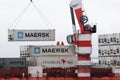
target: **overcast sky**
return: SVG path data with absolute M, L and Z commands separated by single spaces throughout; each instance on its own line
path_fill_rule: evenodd
M 55 45 L 57 41 L 64 41 L 65 45 L 67 45 L 66 38 L 66 37 L 68 34 L 72 34 L 72 26 L 70 13 L 69 8 L 69 4 L 70 0 L 33 0 L 34 4 L 39 8 L 41 15 L 38 14 L 34 6 L 32 5 L 30 5 L 26 12 L 16 26 L 14 26 L 15 22 L 15 20 L 27 6 L 29 4 L 30 0 L 0 0 L 0 37 L 1 35 L 0 42 L 0 57 L 19 57 L 20 53 L 19 52 L 19 46 L 24 45 L 39 45 L 43 44 L 48 45 Z M 92 35 L 93 47 L 93 51 L 92 56 L 97 57 L 98 53 L 97 52 L 97 37 L 99 34 L 114 33 L 119 33 L 120 31 L 120 0 L 84 0 L 81 2 L 83 2 L 85 10 L 89 19 L 89 23 L 92 24 L 97 23 L 97 33 Z M 50 42 L 8 42 L 8 29 L 56 29 L 56 41 Z M 46 24 L 42 18 L 43 17 L 48 20 L 50 24 Z

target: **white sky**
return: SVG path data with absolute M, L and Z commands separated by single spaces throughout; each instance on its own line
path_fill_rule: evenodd
M 12 26 L 13 23 L 14 25 L 14 20 L 16 19 L 29 3 L 29 0 L 0 0 L 0 37 L 1 35 L 0 42 L 0 57 L 19 57 L 19 46 L 24 45 L 37 45 L 46 44 L 50 45 L 54 44 L 55 45 L 57 41 L 64 41 L 67 46 L 66 37 L 68 34 L 72 34 L 72 26 L 70 13 L 69 8 L 69 4 L 70 0 L 33 0 L 36 5 L 42 13 L 53 26 L 52 28 L 49 23 L 49 25 L 47 25 L 45 24 L 42 18 L 37 12 L 33 6 L 33 5 L 30 6 L 26 12 L 23 17 L 16 26 Z M 89 23 L 92 24 L 97 23 L 97 33 L 92 35 L 93 47 L 93 51 L 92 56 L 93 56 L 97 57 L 98 53 L 97 52 L 97 38 L 98 34 L 115 33 L 119 33 L 120 31 L 120 0 L 84 0 L 81 2 L 83 2 L 85 9 L 86 12 L 89 19 Z M 8 42 L 8 29 L 50 29 L 56 29 L 56 41 L 54 42 Z

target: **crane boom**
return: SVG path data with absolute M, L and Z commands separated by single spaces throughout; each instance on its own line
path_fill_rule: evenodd
M 70 5 L 71 16 L 72 22 L 73 31 L 73 35 L 71 35 L 67 36 L 68 43 L 76 45 L 76 53 L 78 57 L 78 61 L 76 65 L 77 65 L 77 70 L 78 80 L 90 80 L 90 72 L 91 60 L 90 55 L 92 52 L 91 35 L 92 33 L 96 33 L 96 26 L 95 24 L 92 28 L 91 25 L 87 23 L 88 21 L 88 17 L 84 15 L 84 11 L 82 9 L 82 4 L 81 0 L 71 0 Z M 79 32 L 77 32 L 76 27 L 75 20 L 77 20 L 77 21 L 79 25 Z M 75 18 L 76 15 L 76 19 Z

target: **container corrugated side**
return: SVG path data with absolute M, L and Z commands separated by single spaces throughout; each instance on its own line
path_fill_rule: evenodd
M 51 29 L 47 30 L 8 30 L 8 41 L 55 41 L 55 30 L 54 29 L 50 30 Z

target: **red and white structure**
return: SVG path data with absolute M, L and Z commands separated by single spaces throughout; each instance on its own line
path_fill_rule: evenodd
M 76 52 L 78 61 L 76 65 L 78 66 L 77 72 L 78 76 L 78 80 L 90 80 L 91 76 L 90 77 L 90 72 L 91 60 L 90 55 L 92 52 L 91 38 L 91 34 L 96 32 L 96 26 L 95 24 L 92 28 L 89 24 L 87 24 L 88 19 L 83 13 L 81 0 L 71 0 L 70 5 L 71 16 L 72 20 L 73 31 L 74 35 L 73 33 L 73 38 L 70 40 L 68 41 L 74 41 L 70 43 L 73 44 L 77 45 L 76 46 Z M 75 20 L 74 15 L 75 13 L 79 26 L 79 32 L 76 31 L 76 27 L 75 22 L 76 24 Z

